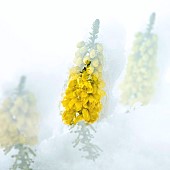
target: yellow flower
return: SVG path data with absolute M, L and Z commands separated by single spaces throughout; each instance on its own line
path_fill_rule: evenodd
M 88 74 L 92 74 L 94 70 L 94 67 L 90 66 L 88 67 L 87 68 L 87 72 Z
M 90 58 L 94 58 L 96 55 L 96 53 L 94 49 L 93 48 L 90 52 Z
M 81 110 L 82 109 L 82 105 L 83 105 L 81 101 L 79 101 L 75 103 L 75 107 L 77 112 Z
M 84 120 L 82 115 L 78 115 L 73 121 L 74 125 L 75 124 L 79 122 Z
M 84 65 L 85 64 L 89 64 L 90 62 L 90 57 L 89 56 L 85 56 L 83 60 Z
M 104 82 L 102 79 L 102 67 L 100 59 L 98 55 L 98 54 L 102 55 L 102 48 L 98 43 L 98 47 L 96 44 L 95 47 L 97 49 L 91 49 L 89 54 L 88 49 L 84 46 L 79 49 L 79 53 L 81 53 L 81 60 L 83 61 L 84 65 L 80 67 L 81 63 L 77 62 L 75 67 L 73 67 L 70 71 L 69 79 L 67 88 L 66 89 L 65 94 L 63 97 L 62 104 L 64 108 L 63 115 L 62 113 L 62 118 L 64 123 L 70 125 L 78 123 L 80 121 L 84 121 L 90 123 L 92 123 L 96 121 L 99 117 L 99 113 L 102 109 L 101 100 L 105 93 L 102 89 L 104 86 Z
M 39 120 L 38 115 L 36 111 L 36 102 L 35 98 L 33 94 L 29 92 L 23 92 L 25 93 L 16 96 L 14 95 L 7 97 L 2 104 L 1 108 L 0 109 L 0 123 L 2 126 L 0 130 L 0 146 L 3 147 L 8 147 L 12 145 L 19 144 L 27 144 L 31 145 L 36 143 L 31 141 L 37 141 L 38 135 L 36 132 L 39 131 L 36 129 L 38 129 L 37 125 Z M 30 134 L 32 134 L 31 139 L 30 138 Z
M 82 112 L 82 113 L 84 120 L 88 122 L 90 120 L 90 116 L 88 110 L 87 109 L 83 109 Z
M 93 67 L 98 67 L 99 65 L 99 60 L 98 59 L 94 59 L 92 62 Z
M 102 44 L 99 44 L 98 42 L 97 47 L 98 52 L 102 53 L 103 52 L 103 48 Z

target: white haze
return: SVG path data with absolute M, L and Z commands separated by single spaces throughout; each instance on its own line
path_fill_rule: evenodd
M 3 99 L 4 93 L 8 90 L 16 86 L 21 75 L 27 75 L 27 87 L 36 94 L 38 101 L 38 106 L 41 113 L 40 138 L 40 143 L 37 147 L 37 154 L 35 170 L 134 170 L 169 170 L 170 164 L 170 108 L 169 104 L 170 98 L 170 53 L 169 49 L 170 31 L 170 15 L 169 8 L 170 4 L 168 0 L 97 0 L 88 0 L 84 1 L 78 0 L 61 0 L 63 1 L 52 0 L 45 1 L 31 0 L 27 1 L 21 0 L 6 1 L 0 0 L 0 7 L 0 98 Z M 93 22 L 96 18 L 100 19 L 100 25 L 99 42 L 104 43 L 106 61 L 105 62 L 105 70 L 106 80 L 110 81 L 108 87 L 112 93 L 106 106 L 106 117 L 96 124 L 97 132 L 95 135 L 94 143 L 99 145 L 103 151 L 99 159 L 94 162 L 81 158 L 82 153 L 72 147 L 72 142 L 74 135 L 70 134 L 67 127 L 62 123 L 60 114 L 59 105 L 64 84 L 67 79 L 69 69 L 72 65 L 77 42 L 83 40 L 87 40 L 90 29 Z M 115 86 L 119 81 L 119 78 L 124 68 L 126 57 L 130 50 L 135 32 L 145 29 L 149 17 L 152 12 L 156 12 L 156 23 L 153 31 L 159 35 L 159 49 L 158 53 L 159 77 L 156 93 L 152 101 L 148 106 L 140 108 L 128 114 L 118 105 L 117 92 Z M 0 170 L 8 170 L 12 163 L 10 156 L 5 156 L 0 149 Z

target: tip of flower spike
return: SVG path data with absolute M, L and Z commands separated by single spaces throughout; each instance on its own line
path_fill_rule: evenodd
M 100 21 L 99 19 L 96 19 L 93 24 L 93 28 L 92 28 L 94 33 L 96 33 L 96 35 L 99 31 Z
M 90 31 L 90 36 L 89 40 L 90 40 L 88 45 L 89 47 L 93 47 L 96 39 L 98 38 L 98 35 L 97 35 L 99 32 L 99 27 L 100 23 L 99 19 L 97 19 L 93 22 L 92 31 L 91 33 Z
M 18 87 L 18 91 L 19 95 L 23 90 L 25 85 L 26 80 L 26 76 L 21 76 L 20 81 Z
M 156 14 L 157 13 L 153 12 L 150 17 L 150 24 L 152 24 L 153 25 L 155 21 L 156 15 Z
M 22 75 L 24 76 L 21 76 L 20 81 L 20 83 L 24 83 L 26 80 L 26 76 Z
M 99 26 L 100 22 L 99 18 L 98 20 L 97 18 L 94 23 L 96 26 Z
M 150 19 L 147 30 L 147 34 L 151 34 L 150 33 L 153 28 L 154 23 L 155 23 L 156 14 L 157 13 L 153 12 L 150 17 Z

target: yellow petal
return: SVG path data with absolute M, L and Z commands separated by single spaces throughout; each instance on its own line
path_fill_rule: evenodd
M 90 116 L 88 110 L 87 109 L 83 109 L 82 112 L 83 117 L 85 121 L 89 121 L 90 120 Z
M 99 62 L 98 59 L 94 59 L 92 62 L 93 67 L 98 67 L 99 66 Z
M 94 49 L 93 48 L 90 52 L 90 58 L 94 58 L 96 55 L 96 53 Z
M 94 70 L 94 67 L 90 66 L 87 68 L 87 72 L 88 74 L 92 74 Z
M 85 64 L 89 64 L 90 62 L 90 57 L 89 56 L 85 56 L 83 59 L 83 63 Z
M 98 42 L 97 47 L 98 52 L 102 53 L 103 52 L 103 48 L 102 44 L 99 44 Z
M 75 103 L 75 99 L 73 99 L 69 102 L 68 107 L 71 109 L 74 105 Z
M 79 115 L 73 120 L 74 124 L 78 123 L 78 122 L 83 120 L 83 116 L 81 115 Z
M 81 110 L 82 108 L 82 102 L 76 102 L 75 104 L 76 110 L 77 112 Z
M 86 98 L 88 95 L 86 91 L 83 91 L 81 94 L 81 98 Z

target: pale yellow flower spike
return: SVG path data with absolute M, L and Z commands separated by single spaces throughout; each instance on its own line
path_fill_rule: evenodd
M 4 148 L 12 146 L 18 144 L 23 144 L 34 145 L 37 143 L 38 133 L 38 128 L 37 124 L 38 124 L 39 115 L 36 110 L 36 102 L 35 98 L 33 94 L 27 91 L 22 92 L 22 93 L 18 92 L 15 94 L 13 94 L 5 99 L 0 108 L 0 122 L 1 126 L 0 131 L 0 146 Z
M 135 104 L 140 103 L 141 105 L 145 105 L 148 104 L 153 96 L 154 91 L 154 87 L 157 76 L 157 67 L 156 63 L 157 57 L 157 35 L 154 34 L 150 31 L 152 30 L 155 18 L 155 14 L 154 12 L 151 16 L 149 25 L 148 26 L 146 33 L 138 32 L 136 35 L 132 50 L 132 53 L 129 55 L 126 69 L 126 73 L 123 81 L 120 86 L 121 90 L 121 102 L 126 105 L 128 105 L 133 108 Z

